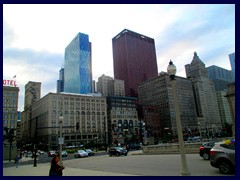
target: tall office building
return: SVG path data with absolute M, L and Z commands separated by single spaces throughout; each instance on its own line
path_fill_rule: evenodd
M 231 65 L 231 69 L 235 80 L 235 53 L 231 53 L 233 54 L 229 54 L 230 63 Z
M 216 93 L 213 82 L 209 79 L 208 75 L 207 68 L 205 68 L 205 64 L 201 61 L 196 52 L 194 52 L 194 56 L 192 61 L 191 64 L 189 64 L 185 65 L 186 74 L 188 78 L 192 81 L 194 94 L 195 98 L 196 108 L 197 106 L 197 112 L 199 127 L 201 129 L 209 129 L 213 130 L 213 132 L 217 131 L 218 129 L 222 129 L 222 127 L 218 105 Z
M 17 87 L 12 83 L 8 84 L 2 83 L 4 84 L 3 89 L 3 110 L 2 115 L 3 133 L 3 145 L 1 151 L 2 149 L 3 155 L 2 153 L 3 160 L 10 160 L 10 159 L 14 160 L 15 154 L 16 153 L 12 153 L 17 151 L 16 142 L 18 135 L 18 131 L 19 129 L 17 119 L 18 121 L 18 103 L 19 91 L 19 87 Z M 11 134 L 17 137 L 11 140 L 10 142 L 10 139 L 5 137 L 5 135 Z M 5 81 L 7 80 L 2 80 Z
M 104 96 L 125 96 L 125 94 L 124 81 L 122 80 L 113 79 L 113 78 L 109 76 L 105 76 L 104 73 L 102 76 L 98 78 L 97 86 L 98 92 L 99 92 Z
M 216 91 L 220 91 L 226 89 L 227 89 L 227 85 L 233 82 L 234 82 L 234 78 L 232 72 L 223 68 L 213 65 L 214 66 L 211 66 L 207 67 L 208 75 L 209 79 L 211 79 L 213 81 L 215 88 Z
M 161 128 L 159 130 L 163 136 L 164 130 L 168 129 L 172 133 L 175 135 L 177 134 L 176 117 L 174 108 L 173 99 L 172 87 L 170 81 L 169 75 L 165 72 L 161 72 L 158 77 L 148 80 L 142 83 L 138 86 L 139 98 L 139 104 L 143 105 L 154 106 L 158 107 L 159 116 L 158 120 Z M 183 131 L 190 129 L 193 133 L 198 128 L 197 119 L 196 109 L 191 81 L 189 79 L 176 76 L 177 88 L 176 90 L 177 92 L 179 107 L 180 114 Z
M 24 111 L 22 112 L 21 119 L 21 132 L 24 137 L 26 137 L 27 138 L 22 141 L 26 143 L 28 142 L 29 144 L 32 140 L 34 132 L 31 130 L 33 130 L 32 117 L 32 109 L 33 111 L 32 105 L 38 101 L 41 97 L 41 82 L 37 82 L 29 81 L 25 86 L 25 94 Z
M 78 33 L 77 35 L 70 43 L 65 49 L 64 73 L 64 92 L 83 94 L 87 94 L 92 92 L 92 70 L 91 49 L 91 44 L 89 41 L 89 36 L 85 34 L 81 33 Z
M 64 90 L 64 68 L 61 68 L 59 72 L 59 80 L 57 80 L 57 93 L 63 92 Z
M 137 87 L 140 83 L 150 78 L 157 77 L 158 74 L 157 63 L 155 45 L 154 39 L 151 38 L 126 29 L 125 29 L 117 35 L 112 39 L 113 55 L 114 75 L 114 79 L 124 80 L 125 86 L 125 92 L 126 96 L 138 97 Z
M 19 87 L 7 86 L 3 86 L 3 127 L 8 128 L 17 128 L 18 112 L 18 103 Z

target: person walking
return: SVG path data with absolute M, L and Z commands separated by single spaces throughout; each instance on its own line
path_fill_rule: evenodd
M 20 157 L 19 158 L 18 153 L 15 157 L 15 162 L 16 168 L 18 168 Z
M 62 170 L 66 168 L 64 166 L 60 164 L 60 157 L 59 159 L 60 154 L 57 152 L 56 152 L 52 160 L 51 161 L 51 166 L 49 172 L 49 176 L 62 176 L 63 174 Z

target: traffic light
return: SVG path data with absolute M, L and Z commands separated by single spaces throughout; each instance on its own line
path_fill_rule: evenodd
M 77 122 L 76 125 L 76 130 L 79 130 L 79 122 Z

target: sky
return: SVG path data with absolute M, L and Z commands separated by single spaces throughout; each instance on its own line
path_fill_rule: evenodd
M 124 28 L 155 39 L 156 52 L 158 68 L 158 72 L 165 71 L 171 59 L 177 68 L 176 76 L 186 77 L 185 70 L 185 65 L 191 63 L 195 51 L 206 67 L 214 65 L 231 70 L 229 55 L 235 52 L 235 4 L 123 4 L 26 4 L 3 4 L 3 79 L 12 79 L 16 75 L 17 86 L 20 88 L 19 97 L 18 110 L 23 112 L 25 85 L 30 81 L 41 82 L 41 98 L 51 92 L 56 92 L 56 82 L 59 78 L 59 71 L 64 65 L 64 53 L 67 46 L 79 32 L 89 35 L 89 39 L 92 44 L 92 67 L 93 79 L 97 82 L 99 77 L 103 74 L 114 77 L 113 72 L 112 38 L 122 31 Z

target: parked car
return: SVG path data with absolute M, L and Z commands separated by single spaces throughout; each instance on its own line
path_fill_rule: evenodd
M 75 150 L 74 157 L 75 158 L 77 158 L 88 157 L 88 153 L 86 151 L 82 150 L 77 150 L 76 152 Z
M 29 151 L 26 153 L 26 157 L 33 157 L 33 155 L 31 151 Z
M 210 158 L 210 151 L 215 144 L 217 142 L 212 141 L 211 142 L 207 142 L 202 144 L 199 149 L 199 155 L 205 160 L 209 160 Z
M 127 156 L 128 152 L 125 148 L 121 147 L 110 147 L 108 152 L 109 156 L 115 155 L 118 156 L 123 155 Z
M 187 142 L 200 142 L 201 140 L 200 136 L 195 136 L 191 137 L 188 137 Z
M 140 150 L 141 149 L 141 145 L 138 143 L 131 143 L 133 144 L 129 144 L 129 150 Z
M 93 156 L 94 154 L 94 152 L 90 149 L 85 149 L 85 150 L 88 154 L 88 156 Z
M 38 150 L 37 152 L 40 154 L 44 154 L 44 151 Z
M 225 140 L 227 141 L 216 143 L 214 146 L 210 151 L 210 162 L 211 166 L 212 166 L 219 169 L 221 173 L 226 174 L 231 174 L 235 172 L 235 140 Z
M 62 153 L 62 157 L 67 157 L 68 156 L 68 152 L 65 150 L 63 150 Z
M 53 157 L 55 155 L 56 151 L 54 150 L 50 150 L 48 153 L 48 157 Z

